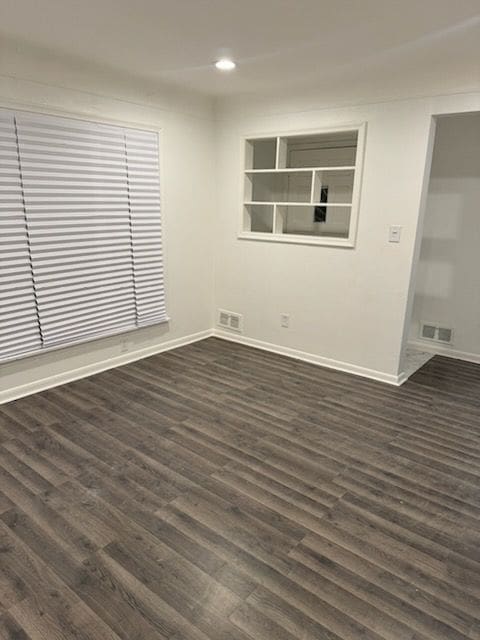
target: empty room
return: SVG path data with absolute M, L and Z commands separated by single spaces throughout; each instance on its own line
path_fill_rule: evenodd
M 480 1 L 466 0 L 5 0 L 0 4 L 0 640 L 480 640 Z

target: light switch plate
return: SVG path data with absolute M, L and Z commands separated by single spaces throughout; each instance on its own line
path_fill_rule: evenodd
M 400 243 L 402 227 L 397 225 L 391 225 L 389 228 L 389 242 L 392 243 Z

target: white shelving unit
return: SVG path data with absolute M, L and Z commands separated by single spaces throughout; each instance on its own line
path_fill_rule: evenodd
M 244 141 L 243 192 L 239 237 L 243 239 L 355 247 L 365 135 L 365 124 L 355 126 L 311 132 L 303 132 L 285 135 L 248 137 Z

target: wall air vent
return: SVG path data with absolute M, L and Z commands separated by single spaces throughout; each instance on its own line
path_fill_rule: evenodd
M 230 317 L 230 316 L 227 312 L 221 311 L 220 310 L 219 315 L 218 324 L 223 327 L 229 327 Z
M 220 309 L 219 308 L 217 318 L 217 323 L 221 328 L 225 329 L 239 333 L 243 333 L 243 316 L 240 314 Z
M 437 339 L 441 342 L 450 343 L 452 342 L 453 334 L 453 330 L 449 328 L 445 328 L 439 327 L 437 333 Z
M 437 329 L 436 326 L 429 324 L 423 324 L 422 326 L 421 337 L 425 339 L 435 340 L 435 337 Z
M 453 341 L 453 328 L 448 328 L 442 327 L 437 324 L 424 322 L 421 325 L 420 337 L 424 340 L 432 341 L 447 344 L 451 344 Z

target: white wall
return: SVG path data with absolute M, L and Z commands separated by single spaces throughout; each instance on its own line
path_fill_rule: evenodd
M 171 323 L 13 362 L 0 367 L 0 400 L 65 377 L 110 365 L 136 351 L 161 349 L 160 345 L 209 331 L 214 326 L 214 311 L 220 307 L 245 314 L 245 338 L 295 350 L 392 381 L 397 380 L 406 313 L 413 298 L 410 287 L 424 172 L 432 114 L 480 110 L 480 94 L 474 94 L 337 108 L 321 108 L 323 97 L 288 96 L 288 108 L 278 100 L 257 105 L 251 96 L 220 105 L 214 122 L 210 101 L 191 94 L 145 85 L 138 79 L 120 77 L 108 69 L 98 70 L 70 61 L 51 60 L 47 55 L 15 50 L 0 50 L 0 105 L 162 128 L 162 179 L 167 281 L 167 304 Z M 255 242 L 237 239 L 241 194 L 241 136 L 294 131 L 363 122 L 368 126 L 357 248 L 353 249 Z M 401 245 L 387 244 L 388 224 L 400 224 L 404 226 Z M 279 315 L 283 312 L 292 314 L 290 329 L 280 329 Z
M 480 113 L 438 118 L 431 172 L 412 317 L 411 340 L 418 340 L 421 321 L 437 323 L 445 327 L 454 328 L 454 343 L 444 347 L 456 353 L 480 355 Z
M 297 107 L 292 111 L 293 95 L 288 95 L 286 106 L 278 101 L 256 105 L 253 98 L 227 102 L 219 106 L 217 141 L 218 208 L 216 242 L 215 306 L 244 314 L 244 334 L 249 340 L 306 353 L 314 360 L 331 359 L 334 364 L 392 381 L 396 380 L 399 373 L 406 314 L 411 300 L 410 287 L 415 251 L 415 242 L 429 142 L 432 114 L 474 110 L 480 106 L 480 95 L 471 95 L 416 99 L 355 107 L 321 109 L 321 95 L 318 102 L 297 98 Z M 241 136 L 265 135 L 355 123 L 367 122 L 366 148 L 357 245 L 355 249 L 286 244 L 237 239 L 237 234 L 241 193 Z M 403 225 L 401 244 L 388 244 L 387 237 L 389 224 Z M 291 314 L 290 329 L 280 328 L 281 312 Z
M 171 320 L 169 324 L 147 328 L 126 334 L 11 362 L 2 366 L 0 372 L 0 398 L 6 399 L 23 392 L 21 388 L 38 389 L 52 378 L 60 381 L 64 375 L 70 376 L 83 367 L 95 368 L 105 366 L 120 356 L 125 358 L 137 350 L 159 348 L 163 343 L 181 339 L 211 329 L 213 322 L 213 274 L 212 227 L 214 179 L 213 115 L 210 102 L 195 96 L 143 87 L 124 78 L 106 77 L 74 68 L 48 65 L 39 68 L 39 61 L 28 63 L 23 59 L 10 59 L 13 77 L 8 76 L 9 70 L 3 57 L 0 71 L 0 106 L 76 115 L 96 120 L 130 123 L 161 129 L 161 180 L 165 246 L 167 310 Z M 33 79 L 24 79 L 29 75 L 55 84 L 40 83 Z M 24 78 L 16 77 L 19 71 Z

